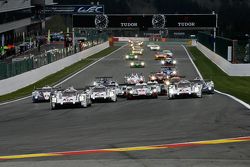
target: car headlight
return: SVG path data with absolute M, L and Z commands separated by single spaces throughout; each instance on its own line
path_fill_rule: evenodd
M 133 94 L 133 91 L 131 90 L 128 92 L 131 94 Z
M 176 75 L 178 73 L 175 71 L 173 71 L 173 74 Z
M 52 100 L 51 98 L 52 103 L 56 103 L 57 99 L 56 101 L 56 97 L 52 97 Z
M 161 62 L 162 66 L 165 62 L 163 59 Z
M 84 101 L 85 100 L 85 96 L 83 95 L 82 95 L 79 97 L 80 101 Z
M 199 88 L 197 87 L 196 86 L 194 90 L 197 94 L 199 92 Z
M 131 62 L 130 65 L 133 66 L 134 66 L 134 62 Z
M 153 89 L 153 93 L 156 93 L 158 91 L 155 89 Z
M 169 81 L 165 81 L 166 86 L 167 85 L 170 85 L 170 82 Z
M 176 60 L 173 60 L 173 64 L 176 64 L 177 63 Z
M 141 62 L 141 65 L 144 66 L 146 64 L 143 62 Z
M 169 94 L 174 94 L 174 90 L 173 89 L 169 89 Z
M 152 75 L 151 80 L 155 80 L 156 78 L 157 77 L 153 76 Z
M 114 92 L 112 90 L 110 93 L 110 96 L 114 96 Z
M 212 88 L 210 87 L 207 88 L 210 90 L 212 90 Z

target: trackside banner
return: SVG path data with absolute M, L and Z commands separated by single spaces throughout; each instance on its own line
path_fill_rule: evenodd
M 142 15 L 134 14 L 136 15 L 130 14 L 109 14 L 83 15 L 77 14 L 79 15 L 73 15 L 73 27 L 86 28 L 93 28 L 104 29 L 108 28 L 121 29 L 146 29 L 150 28 L 157 29 L 175 28 L 184 29 L 211 29 L 217 26 L 217 14 L 156 14 Z
M 50 6 L 46 6 L 44 12 L 47 14 L 103 14 L 104 12 L 104 5 L 52 5 Z

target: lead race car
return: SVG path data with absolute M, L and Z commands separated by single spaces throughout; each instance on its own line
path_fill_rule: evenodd
M 127 96 L 127 100 L 131 100 L 137 98 L 158 98 L 158 94 L 156 89 L 151 87 L 152 86 L 149 86 L 145 83 L 139 83 L 134 86 L 131 86 L 131 90 L 129 91 Z
M 172 99 L 178 97 L 187 97 L 185 96 L 193 97 L 197 97 L 201 98 L 202 96 L 202 85 L 188 81 L 189 80 L 180 80 L 179 82 L 175 82 L 170 84 L 168 87 L 168 99 Z
M 155 45 L 148 46 L 150 47 L 148 48 L 152 51 L 159 51 L 160 50 L 160 46 L 155 44 Z
M 74 87 L 70 87 L 64 90 L 58 90 L 54 91 L 52 95 L 51 96 L 50 105 L 52 110 L 56 109 L 60 107 L 62 107 L 66 105 L 75 105 L 80 106 L 85 108 L 91 105 L 90 94 L 89 92 L 83 89 L 75 89 Z
M 110 88 L 103 85 L 99 85 L 97 86 L 92 87 L 90 88 L 90 92 L 91 96 L 90 94 L 91 100 L 93 102 L 101 101 L 105 101 L 116 102 L 117 101 L 117 97 L 116 92 L 115 90 Z
M 32 95 L 32 101 L 33 103 L 40 102 L 47 102 L 45 101 L 49 102 L 50 100 L 50 99 L 51 94 L 55 89 L 49 86 L 45 86 L 41 88 L 35 88 L 37 89 L 33 90 Z

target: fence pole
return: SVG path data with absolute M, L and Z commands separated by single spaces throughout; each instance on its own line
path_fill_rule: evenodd
M 237 44 L 238 46 L 238 41 L 237 40 L 233 40 L 233 60 L 232 62 L 233 64 L 237 63 L 236 59 L 237 51 L 237 46 L 238 48 Z

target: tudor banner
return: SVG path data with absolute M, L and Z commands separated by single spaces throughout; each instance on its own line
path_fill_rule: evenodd
M 217 17 L 216 14 L 163 14 L 143 15 L 139 15 L 123 14 L 119 15 L 113 14 L 103 14 L 99 15 L 73 15 L 73 27 L 82 28 L 91 28 L 104 29 L 108 28 L 123 29 L 145 29 L 152 28 L 156 29 L 175 28 L 206 28 L 211 29 L 216 27 L 216 21 Z

